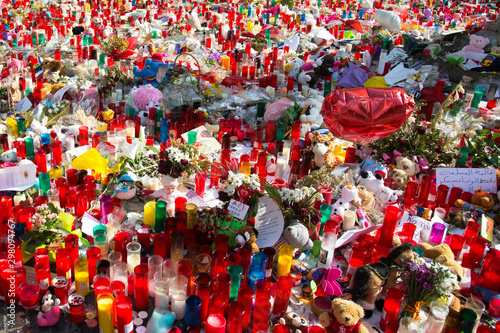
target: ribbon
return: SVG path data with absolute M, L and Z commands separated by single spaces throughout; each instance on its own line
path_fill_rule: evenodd
M 413 304 L 414 305 L 407 304 L 404 309 L 404 312 L 407 312 L 412 314 L 411 318 L 418 320 L 420 308 L 424 305 L 424 302 L 420 301 L 418 301 Z
M 428 170 L 429 168 L 428 164 L 427 163 L 423 158 L 414 156 L 413 160 L 419 165 L 421 171 L 422 170 Z

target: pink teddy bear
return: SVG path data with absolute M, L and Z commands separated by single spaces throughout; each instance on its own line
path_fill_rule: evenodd
M 490 43 L 490 39 L 481 36 L 475 35 L 471 35 L 470 38 L 470 44 L 466 46 L 462 49 L 463 52 L 467 52 L 484 53 L 484 47 L 485 47 Z

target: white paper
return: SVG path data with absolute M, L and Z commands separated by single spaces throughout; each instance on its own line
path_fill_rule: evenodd
M 3 191 L 9 190 L 14 191 L 22 191 L 27 189 L 31 187 L 35 184 L 37 180 L 36 175 L 36 167 L 34 163 L 28 160 L 24 160 L 17 166 L 0 169 L 0 190 Z
M 192 190 L 188 190 L 185 194 L 186 198 L 187 198 L 189 203 L 193 203 L 194 204 L 198 207 L 209 207 L 209 203 L 208 205 L 197 193 Z
M 439 223 L 445 225 L 444 236 L 446 235 L 449 227 L 449 224 L 446 223 L 441 219 L 437 217 L 434 217 L 429 221 L 420 217 L 411 215 L 407 212 L 405 212 L 402 217 L 398 224 L 398 229 L 401 230 L 404 223 L 411 223 L 416 225 L 416 229 L 414 235 L 413 240 L 418 244 L 429 236 L 432 229 L 432 225 L 435 223 Z
M 346 231 L 337 241 L 335 245 L 336 248 L 339 248 L 355 240 L 360 236 L 371 232 L 378 229 L 383 225 L 381 224 L 379 225 L 375 225 L 364 229 L 350 230 Z
M 259 248 L 271 247 L 276 244 L 283 231 L 284 223 L 283 215 L 278 205 L 269 197 L 263 197 L 259 199 L 258 210 L 255 220 L 255 227 L 258 232 L 258 237 L 256 242 Z
M 197 133 L 197 137 L 196 142 L 201 143 L 200 152 L 207 154 L 218 153 L 221 149 L 221 145 L 205 127 L 206 126 L 201 126 L 194 129 Z M 188 132 L 181 134 L 181 136 L 185 142 L 188 142 Z
M 301 37 L 297 34 L 292 36 L 291 36 L 286 40 L 285 41 L 283 45 L 285 46 L 289 46 L 290 53 L 291 52 L 295 52 L 297 49 L 299 44 L 300 38 Z
M 476 168 L 436 168 L 436 185 L 438 186 L 442 184 L 446 185 L 450 188 L 455 187 L 461 188 L 464 191 L 472 193 L 477 189 L 480 189 L 488 193 L 497 193 L 497 181 L 495 169 Z
M 21 112 L 30 110 L 32 108 L 32 104 L 30 100 L 26 97 L 24 97 L 24 98 L 15 104 L 15 109 L 17 112 Z
M 81 231 L 86 234 L 89 235 L 93 235 L 93 229 L 96 225 L 100 225 L 102 223 L 96 219 L 92 216 L 86 212 L 83 214 L 81 222 L 82 223 L 81 227 Z
M 72 87 L 76 85 L 76 83 L 72 83 L 74 84 L 69 84 L 57 91 L 53 96 L 53 98 L 54 102 L 58 102 L 61 101 L 64 96 L 65 93 Z
M 244 220 L 247 213 L 249 209 L 249 206 L 239 201 L 232 199 L 231 199 L 229 204 L 228 207 L 229 214 L 236 218 L 240 220 Z
M 405 68 L 403 64 L 399 64 L 393 69 L 385 76 L 384 77 L 385 80 L 388 85 L 393 85 L 396 83 L 407 79 L 408 75 L 413 75 L 419 72 L 413 69 L 409 69 Z

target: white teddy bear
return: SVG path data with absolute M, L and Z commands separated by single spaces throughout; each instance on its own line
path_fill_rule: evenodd
M 395 191 L 384 185 L 383 177 L 380 174 L 374 175 L 370 172 L 366 171 L 361 171 L 360 176 L 359 185 L 363 186 L 374 195 L 374 198 L 378 206 L 385 208 L 397 202 L 398 200 L 398 196 L 402 195 L 402 191 Z
M 341 216 L 343 220 L 345 211 L 349 209 L 350 203 L 354 200 L 355 200 L 358 195 L 358 190 L 356 186 L 350 185 L 346 185 L 342 190 L 342 194 L 341 198 L 336 201 L 332 206 L 332 213 Z
M 302 108 L 309 106 L 309 115 L 302 114 L 299 120 L 304 123 L 310 123 L 310 130 L 316 130 L 320 128 L 323 123 L 323 118 L 321 114 L 321 109 L 324 101 L 324 97 L 319 94 L 317 90 L 311 89 L 310 92 L 310 96 L 307 100 L 302 103 Z

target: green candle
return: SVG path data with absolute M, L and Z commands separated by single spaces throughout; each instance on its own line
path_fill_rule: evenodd
M 35 160 L 34 146 L 33 142 L 33 138 L 25 138 L 24 141 L 25 143 L 26 155 L 29 160 Z
M 231 276 L 230 297 L 230 303 L 238 297 L 238 291 L 240 287 L 241 282 L 242 274 L 243 271 L 241 266 L 237 265 L 231 265 L 227 267 L 227 271 Z
M 188 132 L 188 145 L 191 145 L 195 143 L 197 138 L 197 132 L 195 131 L 192 131 Z
M 167 216 L 167 203 L 164 201 L 159 201 L 156 203 L 155 214 L 155 224 L 154 228 L 156 232 L 163 232 L 164 230 L 164 226 L 165 220 Z
M 50 188 L 50 175 L 47 173 L 40 173 L 39 176 L 39 182 L 40 190 L 42 191 L 43 195 L 43 196 L 47 196 L 47 193 Z
M 456 160 L 455 167 L 458 167 L 465 166 L 468 156 L 470 148 L 466 146 L 460 149 L 461 157 L 460 157 Z

